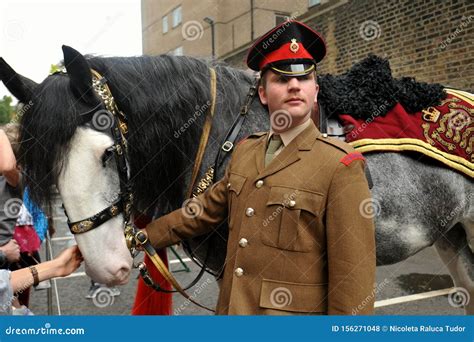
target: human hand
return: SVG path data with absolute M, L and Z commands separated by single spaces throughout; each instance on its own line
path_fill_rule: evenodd
M 9 263 L 14 263 L 19 261 L 20 259 L 20 249 L 18 244 L 16 240 L 12 239 L 8 242 L 8 243 L 0 247 L 0 250 L 3 252 Z
M 83 260 L 82 254 L 81 254 L 79 249 L 76 245 L 62 251 L 54 260 L 57 264 L 57 276 L 62 277 L 69 275 L 77 269 L 80 265 Z

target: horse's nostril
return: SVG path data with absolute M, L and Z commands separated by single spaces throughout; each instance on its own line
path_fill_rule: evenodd
M 127 264 L 126 266 L 122 266 L 117 272 L 116 274 L 116 278 L 121 281 L 127 279 L 129 275 L 130 271 L 130 268 Z

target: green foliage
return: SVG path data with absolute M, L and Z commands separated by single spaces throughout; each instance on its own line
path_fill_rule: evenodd
M 14 115 L 15 110 L 14 106 L 11 105 L 13 99 L 9 96 L 3 96 L 3 97 L 0 101 L 0 124 L 5 124 L 9 122 L 10 122 Z

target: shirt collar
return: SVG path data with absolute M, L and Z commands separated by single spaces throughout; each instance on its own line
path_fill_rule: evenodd
M 292 128 L 284 132 L 279 133 L 280 136 L 285 147 L 290 144 L 293 139 L 294 139 L 303 131 L 310 125 L 310 119 L 311 121 L 310 117 L 309 119 L 300 125 Z M 270 128 L 270 132 L 268 136 L 269 140 L 273 134 L 277 134 L 271 129 L 273 128 Z

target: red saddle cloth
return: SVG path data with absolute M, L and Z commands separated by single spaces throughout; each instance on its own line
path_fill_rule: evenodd
M 139 277 L 136 295 L 132 311 L 132 315 L 172 315 L 172 293 L 157 292 L 145 284 L 142 278 Z M 146 255 L 144 261 L 151 276 L 158 285 L 166 290 L 172 290 L 171 283 L 167 282 L 151 261 Z M 151 220 L 142 216 L 134 222 L 139 228 L 144 228 Z M 158 254 L 168 268 L 168 262 L 166 249 L 158 250 Z
M 417 151 L 433 158 L 473 178 L 474 175 L 474 95 L 463 91 L 446 89 L 448 95 L 439 106 L 426 108 L 420 112 L 410 114 L 398 103 L 383 117 L 376 113 L 367 120 L 357 119 L 345 114 L 339 116 L 345 127 L 352 125 L 353 129 L 346 134 L 346 141 L 361 153 L 377 151 Z

